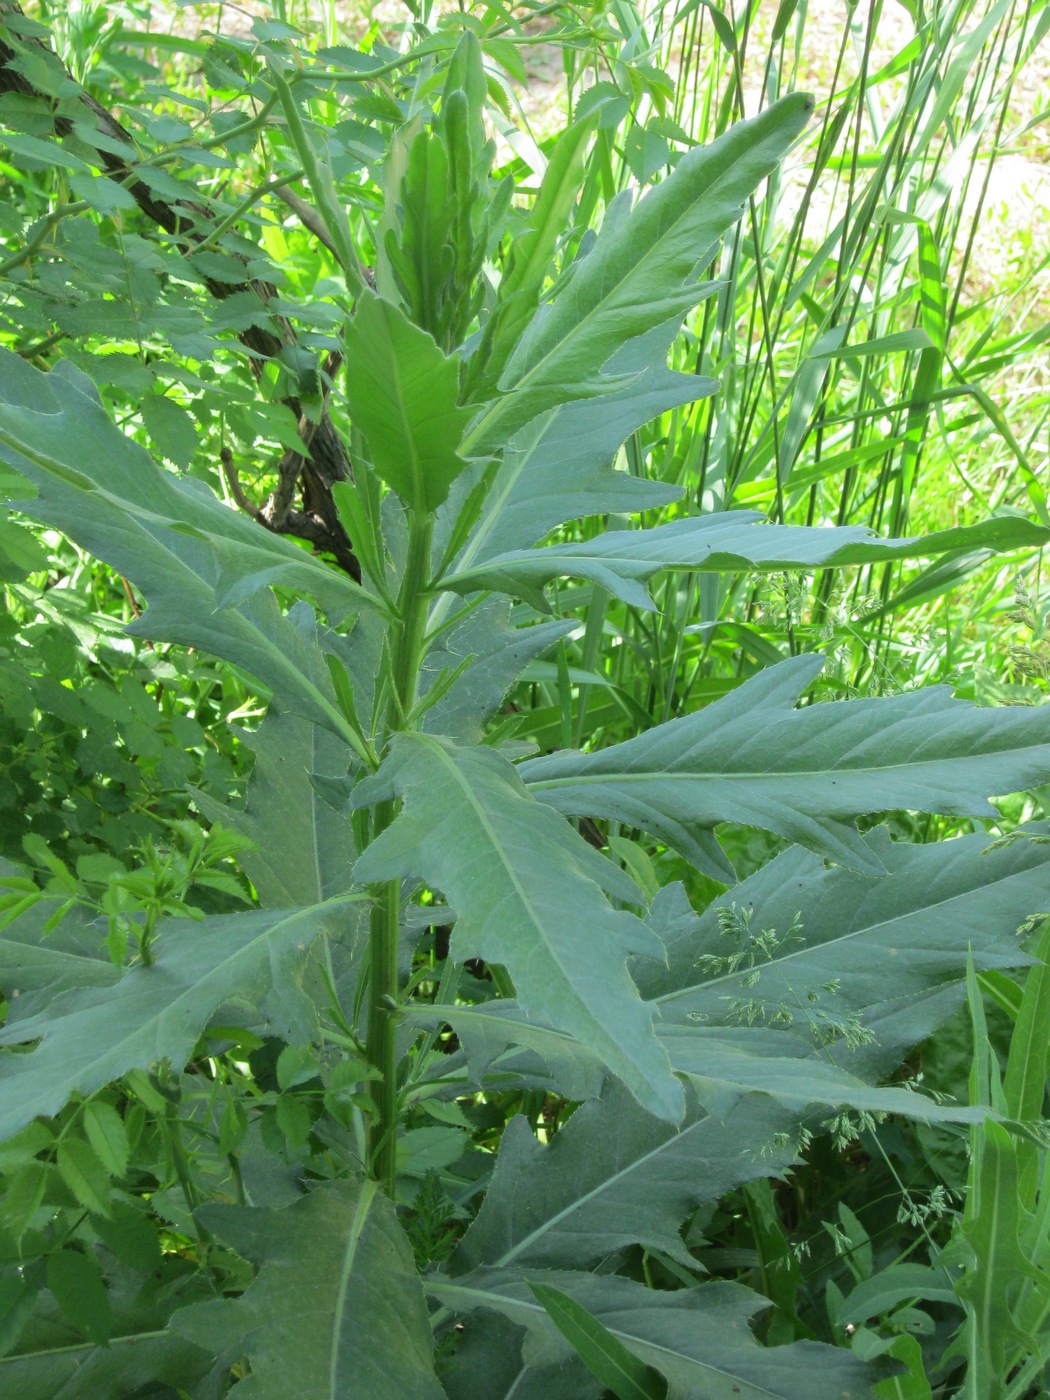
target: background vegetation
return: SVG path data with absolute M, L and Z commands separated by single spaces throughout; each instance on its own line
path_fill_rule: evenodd
M 831 570 L 657 574 L 650 613 L 593 578 L 558 580 L 554 609 L 573 624 L 528 663 L 493 720 L 487 742 L 598 750 L 724 699 L 777 663 L 817 650 L 827 659 L 812 698 L 898 697 L 938 681 L 982 707 L 1042 705 L 1050 672 L 1041 546 L 1018 550 L 1017 522 L 1047 528 L 1049 271 L 1041 225 L 1048 215 L 1046 5 L 1003 1 L 837 7 L 791 3 L 356 8 L 314 0 L 261 6 L 1 3 L 0 340 L 32 368 L 68 362 L 93 382 L 111 419 L 183 478 L 200 482 L 272 534 L 300 540 L 340 573 L 362 578 L 358 534 L 329 489 L 363 453 L 342 388 L 344 228 L 368 285 L 397 292 L 445 352 L 462 345 L 481 307 L 462 294 L 484 270 L 495 285 L 571 120 L 591 119 L 558 253 L 566 269 L 626 187 L 658 185 L 684 154 L 794 91 L 817 95 L 811 124 L 712 257 L 718 289 L 690 312 L 668 351 L 670 367 L 719 380 L 718 393 L 666 407 L 627 436 L 616 464 L 648 489 L 644 525 L 745 508 L 785 525 L 859 526 L 896 539 L 982 526 L 914 556 Z M 880 1397 L 1043 1395 L 1050 1352 L 1045 1110 L 1046 939 L 1036 918 L 1024 924 L 1032 971 L 1004 952 L 966 969 L 970 929 L 958 929 L 958 964 L 936 1036 L 877 1072 L 1028 1127 L 919 1122 L 858 1109 L 836 1129 L 809 1124 L 784 1160 L 707 1198 L 659 1238 L 633 1237 L 594 1256 L 657 1293 L 743 1282 L 771 1304 L 754 1325 L 764 1346 L 817 1340 L 853 1359 L 894 1358 L 867 1382 Z M 246 667 L 125 631 L 145 606 L 134 585 L 59 532 L 13 513 L 0 523 L 0 852 L 10 939 L 0 956 L 9 1009 L 49 984 L 26 964 L 28 944 L 73 957 L 90 945 L 117 967 L 147 950 L 157 921 L 256 909 L 277 830 L 241 820 L 248 780 L 274 762 L 268 691 Z M 137 1067 L 0 1144 L 0 1371 L 20 1396 L 274 1393 L 281 1384 L 247 1344 L 194 1375 L 176 1333 L 137 1371 L 100 1359 L 177 1308 L 241 1296 L 274 1242 L 224 1234 L 207 1209 L 234 1201 L 276 1211 L 302 1199 L 298 1183 L 343 1179 L 345 1139 L 367 1132 L 376 1094 L 351 1015 L 327 1025 L 321 1047 L 214 1024 L 182 1066 Z M 539 1144 L 553 1142 L 586 1098 L 531 1075 L 500 1091 L 409 1095 L 395 1197 L 418 1267 L 440 1276 L 480 1209 L 505 1124 L 523 1114 Z M 389 251 L 390 178 L 443 85 L 462 32 L 476 34 L 485 58 L 485 129 L 495 140 L 486 225 L 458 235 L 477 255 L 431 302 Z M 434 1294 L 441 1384 L 455 1395 L 593 1394 L 730 1394 L 632 1363 L 594 1320 L 603 1307 L 552 1279 L 538 1303 L 589 1371 L 548 1350 L 506 1383 L 496 1359 L 523 1324 L 515 1314 L 457 1346 L 452 1295 Z M 637 882 L 667 926 L 706 910 L 741 954 L 721 975 L 777 957 L 713 869 L 622 820 L 582 817 L 576 826 Z M 895 841 L 916 848 L 963 836 L 1012 856 L 1044 842 L 1045 776 L 1031 776 L 994 819 L 882 810 Z M 317 72 L 306 148 L 263 87 L 270 48 L 283 45 Z M 450 1001 L 448 930 L 425 906 L 413 915 L 424 939 L 408 972 L 420 1003 Z M 719 839 L 739 878 L 758 878 L 789 840 L 743 819 L 719 824 Z M 549 537 L 575 543 L 627 524 L 637 495 L 625 498 Z M 782 1363 L 782 1380 L 749 1376 L 745 1394 L 821 1395 L 819 1381 Z M 501 973 L 472 960 L 460 976 L 461 1004 L 484 1005 Z M 804 1014 L 849 1039 L 849 1017 L 830 990 Z M 437 1019 L 417 1060 L 459 1048 L 451 1022 Z M 1046 876 L 1037 874 L 1014 923 L 1048 912 Z M 311 154 L 321 157 L 344 221 L 327 209 Z M 1014 1198 L 1017 1219 L 991 1221 L 987 1203 Z M 633 1111 L 601 1100 L 611 1135 Z M 515 604 L 518 625 L 540 621 L 535 597 Z

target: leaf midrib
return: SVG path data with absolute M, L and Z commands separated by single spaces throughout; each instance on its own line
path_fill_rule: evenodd
M 339 1340 L 351 1274 L 361 1236 L 378 1189 L 378 1182 L 366 1178 L 361 1183 L 352 1221 L 347 1236 L 342 1265 L 333 1311 L 329 1350 L 329 1394 L 332 1400 L 340 1400 L 337 1388 L 339 1359 Z
M 732 1372 L 690 1356 L 681 1351 L 610 1325 L 599 1316 L 602 1325 L 625 1344 L 631 1342 L 654 1353 L 688 1363 L 731 1382 L 746 1385 L 755 1397 L 766 1397 L 770 1400 L 782 1400 L 782 1394 Z M 476 1286 L 468 1288 L 461 1284 L 443 1282 L 441 1286 L 443 1292 L 457 1291 L 471 1298 L 499 1300 L 488 1303 L 495 1311 L 502 1311 L 508 1305 L 533 1312 L 542 1317 L 549 1316 L 541 1306 L 495 1290 Z M 762 1352 L 757 1343 L 741 1341 L 741 1350 L 751 1344 L 757 1353 Z
M 774 961 L 778 967 L 793 960 L 827 949 L 832 949 L 855 938 L 869 937 L 878 930 L 884 929 L 901 920 L 922 916 L 972 895 L 975 891 L 971 889 L 953 894 L 949 897 L 865 926 L 845 933 L 817 944 L 788 952 Z M 679 998 L 693 995 L 702 990 L 730 984 L 738 977 L 740 973 L 729 973 L 673 991 L 652 999 L 651 1005 L 658 1006 L 669 1004 Z M 977 887 L 978 892 L 985 893 L 1006 881 L 1016 879 L 1031 872 L 1012 871 L 992 884 L 987 883 Z
M 598 785 L 605 783 L 629 784 L 640 783 L 680 783 L 722 780 L 740 782 L 787 778 L 794 779 L 844 775 L 858 778 L 870 774 L 893 773 L 935 765 L 958 764 L 961 755 L 954 753 L 950 755 L 915 760 L 859 766 L 765 770 L 705 770 L 694 772 L 671 771 L 634 773 L 621 770 L 556 778 L 531 780 L 523 775 L 523 780 L 530 791 L 536 792 L 568 787 Z M 1047 748 L 1046 744 L 1029 743 L 1021 747 L 1009 747 L 1005 752 L 1020 755 Z M 969 751 L 962 754 L 961 758 L 1000 757 L 1004 749 L 976 752 Z
M 673 1143 L 679 1142 L 689 1133 L 698 1129 L 709 1120 L 707 1113 L 683 1129 L 673 1132 L 656 1147 L 635 1158 L 626 1166 L 603 1178 L 598 1185 L 572 1200 L 567 1206 L 550 1217 L 508 1251 L 500 1256 L 493 1266 L 499 1267 L 515 1260 L 535 1240 L 543 1237 L 576 1210 L 581 1208 L 658 1156 Z
M 452 762 L 443 746 L 420 734 L 419 739 L 434 751 L 462 794 L 469 808 L 473 811 L 515 892 L 530 921 L 540 935 L 543 946 L 547 948 L 567 985 L 571 987 L 578 1004 L 585 1009 L 589 1017 L 603 1030 L 587 1003 L 582 1000 L 556 949 L 547 935 L 545 927 L 512 866 L 484 809 L 478 801 L 472 789 L 456 765 Z
M 710 180 L 703 190 L 688 202 L 678 217 L 670 223 L 658 242 L 649 245 L 642 257 L 631 263 L 624 276 L 612 284 L 586 315 L 497 400 L 469 434 L 463 448 L 464 455 L 469 455 L 469 448 L 499 419 L 501 408 L 515 403 L 521 394 L 529 389 L 553 357 L 578 341 L 599 315 L 608 314 L 608 305 L 637 275 L 640 268 L 649 267 L 667 241 L 694 210 L 702 197 L 709 193 L 713 184 Z M 752 145 L 748 143 L 730 166 L 720 167 L 714 177 L 714 182 L 720 182 L 751 153 Z M 617 236 L 623 237 L 644 201 L 640 199 Z M 704 285 L 698 282 L 696 286 L 698 294 Z

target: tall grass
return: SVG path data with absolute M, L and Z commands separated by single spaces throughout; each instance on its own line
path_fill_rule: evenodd
M 762 198 L 753 202 L 711 272 L 726 279 L 723 293 L 705 303 L 673 354 L 677 365 L 719 378 L 720 395 L 678 411 L 626 449 L 628 465 L 684 486 L 692 509 L 753 508 L 790 523 L 864 524 L 887 536 L 926 532 L 1012 510 L 1047 522 L 1045 433 L 1050 403 L 1041 357 L 1050 334 L 1047 254 L 1026 240 L 1019 220 L 1018 256 L 1002 281 L 980 264 L 995 225 L 989 207 L 1004 152 L 1039 152 L 1027 71 L 1050 23 L 1046 5 L 962 0 L 904 9 L 875 0 L 870 6 L 753 5 L 723 9 L 694 0 L 681 6 L 613 6 L 633 69 L 610 67 L 625 94 L 642 89 L 622 130 L 598 146 L 583 203 L 593 206 L 639 173 L 630 147 L 713 140 L 733 121 L 794 88 L 811 88 L 821 104 L 809 138 Z M 871 692 L 946 678 L 984 697 L 1034 699 L 1032 687 L 1006 690 L 996 683 L 1011 676 L 1001 628 L 1014 593 L 1016 562 L 989 571 L 983 551 L 948 557 L 926 570 L 890 565 L 861 571 L 844 583 L 826 574 L 808 599 L 770 584 L 675 580 L 664 587 L 658 621 L 607 611 L 599 598 L 570 660 L 587 668 L 587 639 L 600 624 L 623 633 L 618 698 L 584 685 L 571 726 L 576 736 L 614 719 L 626 696 L 664 719 L 805 642 L 829 651 L 835 683 L 850 692 Z M 576 90 L 610 75 L 590 54 L 587 74 L 575 70 Z M 674 77 L 673 99 L 652 76 L 654 67 Z M 1028 562 L 1031 588 L 1039 594 L 1038 562 Z

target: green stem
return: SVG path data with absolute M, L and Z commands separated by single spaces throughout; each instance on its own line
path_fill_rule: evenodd
M 369 1060 L 382 1077 L 369 1084 L 373 1113 L 369 1134 L 369 1156 L 371 1170 L 389 1196 L 393 1196 L 396 1171 L 397 1097 L 396 1028 L 396 999 L 398 988 L 398 958 L 400 895 L 400 881 L 392 881 L 375 888 L 370 927 L 370 974 L 367 1043 Z M 385 802 L 375 808 L 373 831 L 376 836 L 393 820 L 394 802 Z
M 394 880 L 375 887 L 370 929 L 370 963 L 367 1056 L 381 1077 L 371 1083 L 370 1091 L 374 1112 L 370 1129 L 369 1152 L 371 1171 L 392 1198 L 395 1186 L 398 1115 L 396 1028 L 401 881 Z M 412 518 L 406 564 L 397 602 L 399 622 L 391 660 L 393 686 L 386 727 L 388 735 L 402 729 L 417 700 L 419 671 L 424 649 L 433 519 L 429 516 Z M 393 799 L 378 804 L 373 815 L 372 836 L 373 840 L 393 821 L 396 809 Z

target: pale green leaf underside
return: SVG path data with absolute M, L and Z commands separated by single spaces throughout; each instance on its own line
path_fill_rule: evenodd
M 18 1400 L 83 1400 L 87 1397 L 121 1396 L 135 1393 L 158 1385 L 192 1387 L 211 1367 L 210 1355 L 166 1329 L 131 1332 L 112 1336 L 104 1349 L 92 1342 L 51 1345 L 0 1357 L 0 1393 Z
M 464 1277 L 430 1282 L 427 1291 L 445 1306 L 469 1313 L 479 1308 L 497 1311 L 528 1330 L 524 1358 L 528 1364 L 543 1365 L 569 1359 L 571 1350 L 529 1288 L 526 1278 L 560 1288 L 578 1301 L 639 1359 L 668 1378 L 672 1395 L 702 1397 L 711 1400 L 867 1400 L 874 1374 L 848 1350 L 807 1341 L 771 1348 L 760 1346 L 747 1324 L 767 1302 L 738 1284 L 717 1282 L 672 1292 L 651 1289 L 628 1279 L 593 1274 L 482 1269 Z
M 803 1012 L 799 1012 L 798 1034 L 756 1026 L 657 1026 L 657 1031 L 673 1068 L 691 1078 L 701 1104 L 722 1118 L 748 1093 L 763 1093 L 785 1107 L 801 1113 L 813 1106 L 890 1113 L 926 1122 L 978 1122 L 985 1111 L 938 1102 L 902 1087 L 873 1085 L 851 1071 L 851 1051 L 839 1045 L 820 1052 L 805 1038 Z M 472 1039 L 485 1037 L 492 1055 L 511 1044 L 522 1045 L 553 1066 L 567 1065 L 576 1074 L 582 1073 L 588 1052 L 560 1033 L 514 1013 L 514 1004 L 499 1004 L 505 1014 L 498 1017 L 484 1007 L 434 1005 L 426 1017 L 450 1025 L 470 1052 Z M 600 1060 L 592 1056 L 593 1070 L 600 1071 Z
M 135 584 L 148 600 L 147 612 L 127 629 L 131 634 L 192 646 L 243 667 L 281 697 L 284 704 L 347 739 L 347 725 L 337 707 L 326 668 L 314 638 L 281 614 L 265 581 L 304 586 L 338 615 L 359 604 L 375 606 L 369 595 L 286 540 L 270 534 L 222 504 L 197 483 L 172 477 L 109 421 L 87 378 L 63 362 L 47 376 L 5 350 L 0 355 L 0 455 L 15 463 L 39 490 L 36 498 L 19 505 L 23 514 L 61 531 Z M 217 597 L 232 574 L 240 598 L 217 608 Z
M 769 830 L 853 868 L 875 873 L 883 866 L 850 820 L 856 815 L 893 809 L 982 817 L 997 815 L 987 797 L 1016 791 L 1050 779 L 1050 718 L 1042 709 L 982 709 L 954 698 L 945 686 L 881 698 L 828 703 L 794 709 L 798 698 L 824 665 L 821 656 L 789 659 L 760 673 L 728 696 L 695 713 L 657 727 L 625 743 L 591 753 L 563 752 L 527 761 L 518 770 L 532 794 L 566 814 L 608 818 L 647 830 L 708 869 L 708 851 L 699 844 L 696 834 L 730 819 Z
M 39 1013 L 0 1030 L 0 1046 L 41 1041 L 32 1052 L 0 1056 L 0 1141 L 10 1137 L 38 1114 L 56 1114 L 74 1093 L 90 1094 L 133 1068 L 148 1067 L 166 1058 L 178 1069 L 186 1062 L 200 1033 L 219 1006 L 232 1001 L 261 1012 L 275 1033 L 302 1040 L 309 1038 L 314 1012 L 301 986 L 302 969 L 311 941 L 325 928 L 337 934 L 342 903 L 289 912 L 253 912 L 214 916 L 200 923 L 185 919 L 169 919 L 158 925 L 155 964 L 131 967 L 115 985 L 84 987 L 63 993 Z
M 863 526 L 819 527 L 769 525 L 757 512 L 734 511 L 684 519 L 649 529 L 605 532 L 587 541 L 508 551 L 456 571 L 440 581 L 439 587 L 462 593 L 487 590 L 509 593 L 546 608 L 542 588 L 558 577 L 574 577 L 596 582 L 632 606 L 653 611 L 655 605 L 643 584 L 663 568 L 708 572 L 807 570 L 935 555 L 967 548 L 1009 549 L 1040 546 L 1050 539 L 1050 531 L 1021 518 L 997 519 L 917 538 L 881 540 Z
M 504 445 L 519 427 L 559 404 L 616 388 L 612 376 L 601 373 L 612 355 L 624 343 L 683 313 L 713 287 L 695 282 L 695 271 L 720 236 L 738 219 L 749 196 L 773 170 L 807 122 L 813 99 L 797 94 L 775 103 L 754 119 L 739 123 L 712 144 L 685 153 L 672 173 L 626 213 L 622 202 L 611 207 L 593 249 L 574 266 L 548 306 L 542 308 L 518 343 L 500 380 L 501 397 L 483 414 L 469 436 L 473 453 Z
M 371 801 L 391 786 L 405 800 L 401 816 L 361 855 L 354 877 L 361 884 L 407 876 L 423 877 L 441 888 L 458 913 L 452 952 L 459 961 L 476 956 L 507 967 L 525 1010 L 535 1010 L 591 1048 L 641 1101 L 671 1120 L 681 1115 L 682 1092 L 655 1037 L 649 1010 L 643 1005 L 626 970 L 625 957 L 630 951 L 662 957 L 662 946 L 635 916 L 612 908 L 602 892 L 602 886 L 635 903 L 640 897 L 622 872 L 595 852 L 550 808 L 529 798 L 511 764 L 490 749 L 466 750 L 430 737 L 403 735 L 394 740 L 391 757 L 371 786 L 356 789 L 362 801 Z
M 265 530 L 218 499 L 210 489 L 192 478 L 174 476 L 110 422 L 91 381 L 64 360 L 48 375 L 8 351 L 0 353 L 0 455 L 35 485 L 40 495 L 24 512 L 42 519 L 48 502 L 79 501 L 71 521 L 80 518 L 82 531 L 69 531 L 79 541 L 89 532 L 126 549 L 140 532 L 152 538 L 154 548 L 181 551 L 188 537 L 203 543 L 215 560 L 212 608 L 236 605 L 267 584 L 276 583 L 313 593 L 335 622 L 350 612 L 381 605 L 345 574 L 332 569 L 288 539 Z
M 778 1133 L 790 1138 L 798 1119 L 766 1098 L 751 1095 L 731 1111 L 723 1123 L 700 1109 L 690 1091 L 685 1119 L 677 1129 L 645 1112 L 618 1084 L 607 1087 L 601 1098 L 582 1104 L 546 1147 L 538 1142 L 525 1118 L 512 1119 L 502 1138 L 495 1174 L 480 1210 L 460 1245 L 454 1263 L 459 1270 L 481 1266 L 586 1267 L 635 1243 L 663 1251 L 693 1265 L 679 1234 L 681 1223 L 692 1210 L 746 1181 L 781 1171 L 792 1161 L 792 1150 L 776 1140 Z
M 893 1114 L 925 1122 L 979 1122 L 986 1116 L 983 1109 L 938 1102 L 900 1086 L 873 1086 L 851 1072 L 851 1052 L 840 1043 L 819 1053 L 803 1037 L 800 1012 L 800 1035 L 750 1026 L 718 1028 L 669 1026 L 661 1028 L 661 1039 L 676 1070 L 689 1076 L 703 1105 L 721 1118 L 747 1093 L 762 1093 L 800 1114 L 812 1106 L 823 1106 L 836 1112 L 848 1109 Z
M 236 1300 L 200 1304 L 176 1314 L 172 1325 L 180 1335 L 219 1354 L 248 1354 L 252 1374 L 234 1388 L 238 1400 L 437 1400 L 444 1395 L 434 1373 L 430 1332 L 423 1295 L 411 1251 L 392 1206 L 374 1181 L 347 1179 L 323 1184 L 284 1210 L 205 1206 L 199 1216 L 212 1233 L 260 1268 L 252 1285 Z

